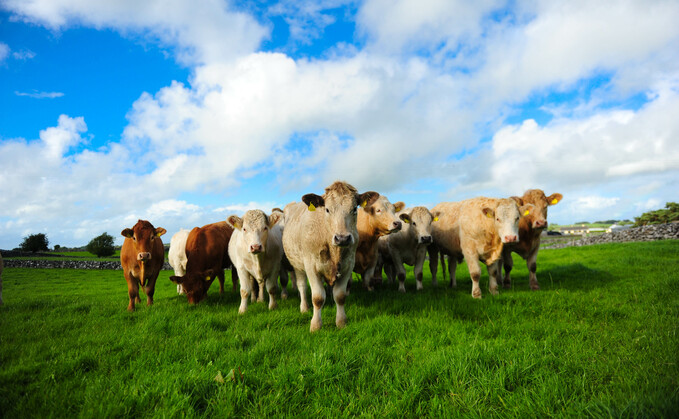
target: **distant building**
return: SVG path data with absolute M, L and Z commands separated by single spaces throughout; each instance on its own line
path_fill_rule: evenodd
M 622 225 L 612 224 L 606 231 L 607 233 L 623 231 L 628 229 L 632 227 L 634 225 L 630 224 L 626 225 Z
M 580 226 L 575 225 L 573 226 L 564 226 L 559 228 L 559 230 L 562 234 L 567 235 L 582 235 L 587 234 L 590 232 L 590 228 L 584 225 L 580 225 Z

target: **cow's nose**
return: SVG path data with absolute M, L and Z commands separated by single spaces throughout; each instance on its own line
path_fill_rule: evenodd
M 253 253 L 260 253 L 262 250 L 262 245 L 260 244 L 251 244 L 250 247 L 250 252 Z
M 511 243 L 516 242 L 518 241 L 518 237 L 515 235 L 508 235 L 503 238 L 505 239 L 504 242 L 507 243 Z
M 352 236 L 349 234 L 344 235 L 336 234 L 333 239 L 334 244 L 337 246 L 343 247 L 347 246 L 351 244 Z
M 139 261 L 143 261 L 150 260 L 151 258 L 151 253 L 147 252 L 140 252 L 139 254 L 138 252 L 137 259 Z
M 392 223 L 394 224 L 393 225 L 392 230 L 400 230 L 402 228 L 402 224 L 401 221 L 396 221 Z
M 536 220 L 535 223 L 535 227 L 538 228 L 546 228 L 547 226 L 547 221 L 545 220 Z
M 422 236 L 421 239 L 421 243 L 426 244 L 430 244 L 432 241 L 432 237 L 430 236 Z

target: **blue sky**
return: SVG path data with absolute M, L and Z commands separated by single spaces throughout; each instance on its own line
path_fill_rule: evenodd
M 321 190 L 335 179 L 345 179 L 361 190 L 375 190 L 412 207 L 483 196 L 518 196 L 531 187 L 564 194 L 564 200 L 550 210 L 549 221 L 564 224 L 577 221 L 630 218 L 678 199 L 679 139 L 679 4 L 675 1 L 435 1 L 412 0 L 200 2 L 177 0 L 169 8 L 164 1 L 0 0 L 0 248 L 14 249 L 28 233 L 46 233 L 52 245 L 79 246 L 105 231 L 115 236 L 142 217 L 173 232 L 219 220 L 251 208 L 271 209 Z

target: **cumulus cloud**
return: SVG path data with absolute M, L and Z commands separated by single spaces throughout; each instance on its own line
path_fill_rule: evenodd
M 29 50 L 20 50 L 22 51 L 17 51 L 12 53 L 12 57 L 15 59 L 20 60 L 26 60 L 33 59 L 36 55 L 33 51 Z
M 3 63 L 8 56 L 9 56 L 10 50 L 9 46 L 7 44 L 0 42 L 0 63 Z
M 190 64 L 230 60 L 234 57 L 255 51 L 263 38 L 267 35 L 267 31 L 250 16 L 230 8 L 228 2 L 217 0 L 209 0 L 198 2 L 187 0 L 178 0 L 169 5 L 163 0 L 140 1 L 128 0 L 113 1 L 99 0 L 6 0 L 3 5 L 24 21 L 40 24 L 55 30 L 64 30 L 70 25 L 79 24 L 101 28 L 113 28 L 124 33 L 147 35 L 152 40 L 157 39 L 164 45 L 175 49 L 175 53 L 180 62 Z

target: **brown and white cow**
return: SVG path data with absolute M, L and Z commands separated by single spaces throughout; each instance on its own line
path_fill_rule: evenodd
M 432 210 L 439 212 L 439 222 L 433 224 L 432 233 L 433 240 L 439 250 L 450 256 L 451 285 L 455 286 L 455 268 L 462 256 L 466 260 L 472 281 L 472 296 L 480 299 L 482 294 L 479 283 L 481 273 L 479 265 L 480 260 L 488 266 L 489 280 L 489 291 L 494 295 L 498 293 L 497 284 L 501 269 L 502 251 L 504 244 L 518 241 L 518 230 L 519 220 L 522 215 L 528 215 L 533 207 L 529 204 L 519 207 L 516 199 L 499 199 L 480 197 L 458 202 L 447 202 L 436 205 Z
M 347 320 L 345 309 L 346 288 L 352 274 L 358 242 L 357 219 L 357 207 L 371 205 L 380 195 L 374 191 L 359 194 L 355 188 L 347 183 L 338 181 L 326 188 L 324 195 L 308 194 L 302 197 L 302 203 L 290 203 L 284 209 L 285 224 L 283 238 L 284 251 L 294 269 L 301 300 L 300 305 L 300 312 L 308 311 L 306 296 L 306 277 L 310 284 L 314 311 L 310 327 L 312 332 L 320 329 L 322 325 L 321 310 L 324 304 L 326 296 L 323 280 L 333 287 L 333 295 L 336 305 L 336 324 L 338 328 L 345 327 Z
M 409 214 L 402 213 L 398 217 L 396 213 L 403 209 L 405 205 L 402 201 L 392 205 L 385 196 L 378 196 L 380 197 L 370 205 L 358 209 L 357 220 L 357 228 L 359 236 L 359 243 L 356 251 L 355 264 L 353 271 L 360 275 L 363 280 L 364 287 L 372 292 L 373 288 L 371 282 L 378 259 L 378 239 L 383 236 L 395 233 L 401 230 L 402 226 L 402 220 L 409 221 Z
M 224 221 L 221 221 L 192 229 L 187 239 L 185 251 L 187 256 L 186 273 L 182 276 L 175 275 L 170 277 L 171 282 L 182 285 L 186 294 L 189 304 L 195 304 L 200 302 L 206 297 L 208 289 L 217 277 L 220 285 L 220 295 L 224 290 L 224 269 L 232 266 L 228 253 L 228 245 L 234 229 Z M 232 271 L 233 288 L 236 289 L 237 277 Z
M 547 218 L 548 207 L 556 204 L 562 200 L 563 196 L 559 193 L 555 193 L 547 197 L 543 191 L 539 189 L 533 189 L 525 192 L 521 199 L 524 204 L 531 204 L 535 207 L 528 216 L 521 218 L 519 225 L 519 241 L 505 245 L 502 256 L 505 272 L 503 285 L 505 289 L 511 287 L 511 280 L 510 273 L 513 267 L 512 252 L 516 253 L 526 261 L 529 272 L 529 282 L 531 290 L 539 290 L 539 286 L 536 275 L 537 266 L 536 262 L 538 253 L 540 246 L 540 238 L 543 231 L 548 227 Z
M 276 308 L 275 292 L 277 292 L 277 283 L 283 255 L 282 234 L 282 228 L 277 223 L 282 217 L 282 213 L 276 212 L 268 216 L 262 210 L 249 210 L 241 218 L 235 215 L 227 217 L 227 223 L 233 227 L 234 231 L 229 244 L 229 256 L 238 272 L 240 287 L 241 303 L 238 312 L 242 314 L 247 311 L 248 298 L 253 291 L 255 281 L 257 282 L 260 290 L 258 301 L 263 301 L 263 290 L 265 286 L 269 296 L 269 309 Z
M 403 266 L 404 263 L 414 267 L 414 272 L 416 280 L 416 290 L 422 290 L 422 272 L 427 249 L 432 242 L 432 222 L 438 222 L 439 212 L 431 212 L 425 207 L 419 206 L 404 210 L 398 215 L 407 214 L 409 222 L 404 219 L 405 223 L 400 231 L 380 238 L 378 246 L 384 264 L 384 268 L 390 283 L 394 282 L 394 273 L 399 278 L 399 292 L 405 292 L 405 280 L 406 272 Z M 437 286 L 436 277 L 433 277 L 433 285 Z
M 149 221 L 139 220 L 133 227 L 124 229 L 121 233 L 125 238 L 120 255 L 123 272 L 128 285 L 129 302 L 128 311 L 135 311 L 135 303 L 139 303 L 139 285 L 143 286 L 147 299 L 147 305 L 153 304 L 153 297 L 157 278 L 164 263 L 164 247 L 160 237 L 167 232 L 163 227 L 155 228 Z
M 186 272 L 186 265 L 187 259 L 185 250 L 188 237 L 190 231 L 185 229 L 180 229 L 180 231 L 174 234 L 171 239 L 168 255 L 168 262 L 172 267 L 176 276 L 183 276 Z M 185 293 L 181 284 L 177 284 L 177 293 L 180 294 L 186 294 Z

